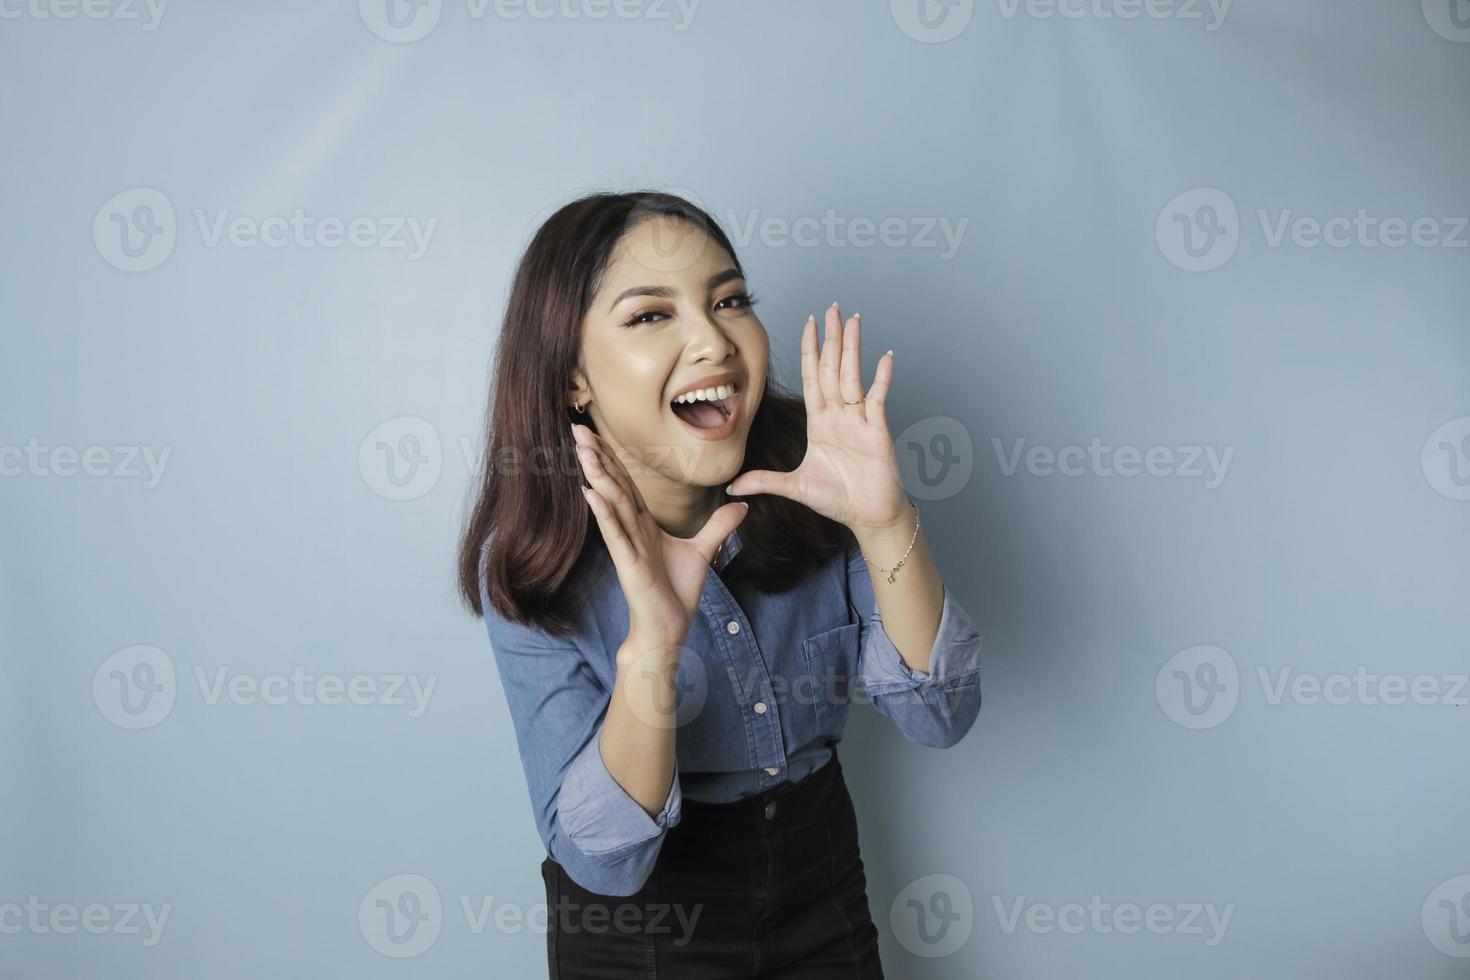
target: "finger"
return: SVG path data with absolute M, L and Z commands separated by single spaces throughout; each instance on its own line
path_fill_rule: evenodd
M 744 502 L 734 502 L 718 508 L 692 540 L 692 544 L 703 557 L 707 563 L 712 561 L 715 553 L 721 545 L 744 519 L 749 510 L 749 505 Z
M 637 527 L 637 512 L 631 500 L 620 484 L 612 477 L 604 466 L 596 450 L 586 445 L 578 445 L 577 454 L 588 481 L 595 490 L 612 506 L 627 532 L 632 535 Z
M 880 425 L 886 430 L 886 402 L 894 370 L 894 353 L 890 349 L 879 359 L 875 372 L 875 379 L 867 394 L 867 420 Z
M 605 543 L 616 567 L 620 570 L 629 569 L 638 558 L 638 554 L 631 542 L 615 511 L 607 501 L 594 488 L 582 488 L 583 494 L 592 510 Z
M 636 513 L 647 512 L 647 507 L 637 485 L 619 454 L 614 452 L 605 440 L 589 429 L 586 434 L 590 437 L 589 445 L 598 455 L 605 469 L 620 486 L 632 502 Z
M 816 318 L 810 315 L 803 329 L 801 344 L 801 371 L 804 397 L 808 413 L 813 414 L 824 406 L 825 402 L 821 389 L 818 374 L 818 350 Z
M 856 314 L 848 320 L 842 338 L 841 359 L 839 373 L 839 390 L 845 409 L 863 415 L 863 396 L 861 376 L 861 351 L 860 316 Z
M 738 476 L 727 488 L 727 492 L 735 496 L 748 496 L 758 494 L 772 494 L 796 500 L 798 496 L 798 485 L 793 472 L 782 472 L 766 470 L 752 470 Z
M 819 360 L 819 381 L 825 402 L 829 404 L 838 402 L 840 396 L 838 380 L 838 372 L 841 342 L 841 328 L 840 313 L 836 302 L 826 310 L 825 321 L 826 332 Z

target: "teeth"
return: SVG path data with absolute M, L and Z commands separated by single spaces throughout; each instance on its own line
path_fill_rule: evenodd
M 733 386 L 727 385 L 722 385 L 712 388 L 696 389 L 674 399 L 675 403 L 690 403 L 698 401 L 713 401 L 722 400 L 730 396 L 733 392 Z

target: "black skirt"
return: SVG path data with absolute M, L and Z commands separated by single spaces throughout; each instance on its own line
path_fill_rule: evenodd
M 869 911 L 854 808 L 835 751 L 832 759 L 805 778 L 729 804 L 683 801 L 681 822 L 669 830 L 644 888 L 629 896 L 602 896 L 581 887 L 549 856 L 541 866 L 547 894 L 549 975 L 552 980 L 692 980 L 799 977 L 805 980 L 882 980 L 876 930 Z

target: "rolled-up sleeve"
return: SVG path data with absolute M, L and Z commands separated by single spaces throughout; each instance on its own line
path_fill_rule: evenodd
M 972 619 L 946 586 L 941 617 L 926 671 L 912 669 L 903 660 L 884 628 L 868 571 L 860 550 L 855 545 L 847 555 L 848 592 L 860 624 L 859 681 L 875 708 L 893 721 L 907 739 L 930 747 L 948 747 L 958 743 L 975 723 L 981 703 L 980 671 L 981 637 Z
M 608 772 L 600 752 L 600 733 L 611 695 L 571 638 L 564 639 L 502 619 L 485 603 L 485 623 L 509 708 L 539 833 L 549 855 L 564 867 L 573 880 L 593 893 L 622 896 L 634 894 L 644 885 L 655 863 L 668 829 L 679 822 L 681 806 L 680 780 L 676 764 L 668 794 L 658 815 L 650 816 Z

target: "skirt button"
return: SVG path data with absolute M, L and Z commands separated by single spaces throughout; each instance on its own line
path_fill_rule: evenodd
M 776 801 L 769 801 L 764 810 L 764 815 L 767 820 L 770 820 L 774 818 L 776 811 Z

